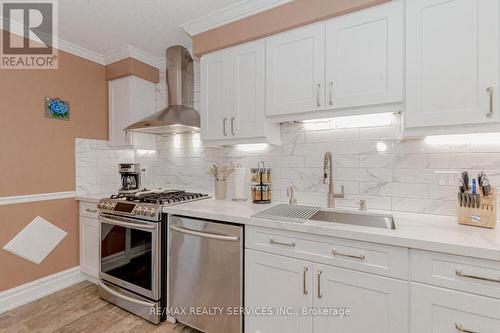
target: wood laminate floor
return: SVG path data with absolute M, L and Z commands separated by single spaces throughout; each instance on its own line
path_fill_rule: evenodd
M 134 332 L 147 333 L 197 333 L 199 332 L 183 325 L 164 322 L 159 325 L 154 325 L 134 315 L 99 298 L 96 285 L 88 282 L 82 282 L 33 302 L 0 314 L 0 333 L 50 333 L 54 332 L 61 333 L 98 333 L 102 332 L 117 333 L 130 333 Z

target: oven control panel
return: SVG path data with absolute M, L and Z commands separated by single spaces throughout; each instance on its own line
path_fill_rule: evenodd
M 156 205 L 152 204 L 130 202 L 113 199 L 101 199 L 97 206 L 100 212 L 108 213 L 125 216 L 132 216 L 140 218 L 155 221 L 159 221 L 161 217 L 161 206 Z

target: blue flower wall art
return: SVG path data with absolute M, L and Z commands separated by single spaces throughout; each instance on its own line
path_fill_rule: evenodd
M 70 116 L 69 110 L 69 106 L 67 102 L 58 98 L 51 98 L 45 97 L 45 114 L 47 118 L 66 120 L 69 120 Z

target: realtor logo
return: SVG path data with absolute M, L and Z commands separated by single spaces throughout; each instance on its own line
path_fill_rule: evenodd
M 0 69 L 58 69 L 58 61 L 57 6 L 57 0 L 33 0 L 29 1 L 11 0 L 0 0 L 0 5 L 2 17 L 2 35 L 0 55 Z

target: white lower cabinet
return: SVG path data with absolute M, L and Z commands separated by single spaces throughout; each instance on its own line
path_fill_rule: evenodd
M 330 332 L 355 333 L 369 332 L 374 333 L 402 333 L 408 331 L 408 289 L 407 282 L 346 269 L 339 268 L 247 249 L 245 255 L 246 261 L 245 304 L 250 309 L 270 308 L 274 311 L 273 315 L 252 315 L 245 318 L 245 333 L 307 332 L 324 333 Z M 277 309 L 294 311 L 291 313 L 276 313 Z M 329 313 L 319 313 L 320 309 Z
M 89 276 L 90 280 L 97 279 L 98 275 L 99 261 L 98 255 L 99 247 L 99 222 L 96 215 L 95 219 L 83 214 L 83 211 L 94 211 L 94 208 L 87 208 L 91 205 L 96 206 L 96 204 L 81 202 L 80 205 L 80 219 L 79 223 L 80 241 L 80 270 Z
M 500 332 L 500 300 L 461 292 L 442 288 L 423 285 L 416 283 L 412 283 L 411 290 L 412 305 L 411 312 L 411 333 L 435 332 L 436 333 L 455 333 L 459 332 L 474 333 L 496 333 Z
M 397 333 L 408 332 L 408 282 L 374 275 L 336 267 L 321 265 L 315 265 L 315 291 L 314 307 L 329 309 L 343 309 L 349 311 L 349 315 L 323 315 L 314 317 L 314 333 L 336 332 L 349 333 Z
M 245 251 L 245 269 L 246 273 L 245 284 L 245 304 L 247 308 L 257 311 L 268 309 L 275 311 L 288 308 L 298 312 L 302 308 L 311 308 L 313 303 L 313 297 L 312 264 L 306 261 L 250 250 Z M 279 332 L 296 333 L 312 333 L 312 317 L 287 315 L 272 315 L 256 313 L 245 317 L 245 333 L 275 333 Z

